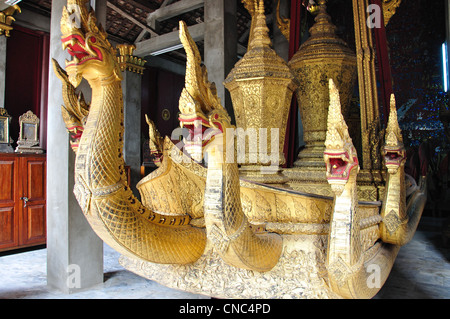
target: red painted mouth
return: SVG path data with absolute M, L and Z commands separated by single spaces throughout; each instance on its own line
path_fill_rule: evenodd
M 184 145 L 183 148 L 192 159 L 198 163 L 201 163 L 204 155 L 204 151 L 208 144 L 215 140 L 216 135 L 222 133 L 221 131 L 211 126 L 208 120 L 207 121 L 203 115 L 197 114 L 187 115 L 181 114 L 179 118 L 181 128 L 188 129 L 188 135 L 183 138 Z
M 397 149 L 393 150 L 385 150 L 385 155 L 384 153 L 386 165 L 400 165 L 403 159 L 404 160 L 405 159 L 404 150 L 400 149 Z
M 80 139 L 82 136 L 84 129 L 84 128 L 79 126 L 76 126 L 68 128 L 69 131 L 72 132 L 72 138 L 75 139 Z
M 67 49 L 69 54 L 73 57 L 73 61 L 66 61 L 66 66 L 71 65 L 80 65 L 90 60 L 97 60 L 102 61 L 103 59 L 101 51 L 97 48 L 93 46 L 94 47 L 88 47 L 92 50 L 89 50 L 83 37 L 79 35 L 71 35 L 66 37 L 61 40 L 63 44 L 63 49 Z M 96 43 L 97 41 L 95 37 L 91 37 L 90 40 L 91 43 Z
M 209 143 L 216 134 L 221 133 L 217 130 L 214 130 L 210 125 L 208 121 L 201 117 L 197 116 L 198 117 L 194 117 L 188 118 L 184 117 L 184 118 L 180 117 L 179 119 L 181 127 L 188 129 L 189 135 L 186 139 L 186 145 L 193 144 L 199 144 L 201 141 L 201 146 L 204 147 Z
M 189 139 L 193 139 L 195 135 L 196 136 L 202 136 L 209 127 L 209 125 L 204 119 L 198 118 L 193 119 L 189 120 L 179 118 L 180 122 L 182 126 L 183 127 L 189 130 Z
M 331 158 L 330 160 L 330 164 L 331 174 L 334 175 L 342 175 L 346 168 L 348 163 L 339 158 Z
M 345 152 L 343 153 L 323 153 L 326 159 L 327 173 L 327 179 L 332 180 L 348 180 L 349 176 L 352 169 L 358 166 L 358 161 L 357 157 L 353 157 L 353 162 L 351 162 L 349 158 L 349 153 Z

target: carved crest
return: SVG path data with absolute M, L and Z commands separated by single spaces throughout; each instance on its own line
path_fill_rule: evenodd
M 348 127 L 346 123 L 342 114 L 341 104 L 338 90 L 333 80 L 331 78 L 329 81 L 330 99 L 330 104 L 328 114 L 328 118 L 327 131 L 325 143 L 326 150 L 344 150 L 349 152 L 349 154 L 354 155 L 354 147 L 350 136 L 348 131 Z
M 20 128 L 19 139 L 17 143 L 18 145 L 15 151 L 19 153 L 43 153 L 43 150 L 39 146 L 39 136 L 38 138 L 39 130 L 39 119 L 32 111 L 28 111 L 28 112 L 19 117 L 19 122 Z
M 396 103 L 394 94 L 392 93 L 390 103 L 390 112 L 389 119 L 386 130 L 386 138 L 385 142 L 386 146 L 395 147 L 403 147 L 403 139 L 401 130 L 398 121 Z

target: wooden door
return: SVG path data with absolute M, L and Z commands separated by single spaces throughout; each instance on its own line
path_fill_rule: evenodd
M 22 207 L 22 212 L 21 245 L 28 246 L 34 244 L 43 244 L 46 240 L 46 164 L 45 157 L 23 157 L 21 160 L 21 169 L 25 174 L 22 175 L 22 194 L 20 204 Z
M 40 126 L 41 132 L 40 137 L 46 139 L 44 133 L 46 129 L 46 112 L 41 115 L 41 110 L 45 111 L 47 91 L 46 89 L 47 83 L 46 74 L 48 74 L 48 43 L 45 33 L 14 25 L 14 36 L 7 37 L 6 54 L 5 106 L 13 119 L 10 128 L 10 133 L 13 138 L 19 136 L 20 129 L 18 119 L 21 115 L 30 110 L 39 117 L 41 121 Z M 15 141 L 13 147 L 17 146 Z
M 17 200 L 19 196 L 18 163 L 17 159 L 14 155 L 10 156 L 6 155 L 1 155 L 0 160 L 0 241 L 0 251 L 19 245 L 19 239 L 20 207 Z
M 148 138 L 148 126 L 145 120 L 145 114 L 149 116 L 156 126 L 161 135 L 171 137 L 173 130 L 179 126 L 178 113 L 179 101 L 184 84 L 184 76 L 160 69 L 153 68 L 149 68 L 145 73 L 143 77 L 142 94 L 142 120 L 142 131 L 145 137 Z

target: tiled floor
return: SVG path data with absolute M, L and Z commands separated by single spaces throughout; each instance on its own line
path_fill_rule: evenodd
M 450 299 L 450 244 L 444 245 L 442 237 L 441 226 L 442 228 L 441 220 L 431 218 L 423 217 L 419 225 L 419 228 L 411 242 L 401 248 L 391 273 L 386 283 L 375 298 L 381 299 Z
M 87 290 L 71 294 L 64 294 L 47 286 L 46 271 L 46 249 L 37 250 L 8 256 L 0 257 L 0 299 L 194 299 L 205 298 L 204 296 L 196 295 L 189 293 L 170 289 L 159 284 L 142 278 L 124 269 L 117 261 L 121 255 L 105 244 L 104 247 L 104 274 L 105 282 Z
M 49 289 L 46 284 L 46 250 L 44 249 L 0 257 L 0 299 L 199 299 L 207 297 L 170 289 L 126 271 L 118 262 L 119 254 L 105 245 L 104 256 L 105 282 L 89 290 L 68 295 Z M 401 249 L 391 274 L 386 283 L 375 299 L 415 299 L 419 298 L 450 299 L 450 247 L 444 247 L 439 230 L 440 222 L 429 218 L 422 218 L 419 228 L 411 242 Z

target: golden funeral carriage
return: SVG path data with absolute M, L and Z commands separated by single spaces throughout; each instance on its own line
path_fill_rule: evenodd
M 217 97 L 214 84 L 209 83 L 199 52 L 184 23 L 180 21 L 180 38 L 187 54 L 186 79 L 179 103 L 180 126 L 190 132 L 181 149 L 168 138 L 161 137 L 150 119 L 150 147 L 159 159 L 158 168 L 138 184 L 142 202 L 135 197 L 127 182 L 123 157 L 123 105 L 120 69 L 115 50 L 107 40 L 106 32 L 97 24 L 94 13 L 87 10 L 85 0 L 68 0 L 61 23 L 63 49 L 73 56 L 63 69 L 54 61 L 55 71 L 62 81 L 65 104 L 62 108 L 63 118 L 74 141 L 72 145 L 76 155 L 74 192 L 82 210 L 93 229 L 105 242 L 122 254 L 120 262 L 127 269 L 169 287 L 220 298 L 371 298 L 379 291 L 389 274 L 399 249 L 411 239 L 418 225 L 426 200 L 424 177 L 417 182 L 405 175 L 405 151 L 398 122 L 395 101 L 392 96 L 388 124 L 383 130 L 379 121 L 373 56 L 369 58 L 363 54 L 372 46 L 364 17 L 366 1 L 353 0 L 358 53 L 354 54 L 336 34 L 324 0 L 318 1 L 317 15 L 309 37 L 288 64 L 272 50 L 265 19 L 263 1 L 245 1 L 252 18 L 251 35 L 247 52 L 223 82 L 232 97 L 236 120 L 236 127 Z M 306 144 L 293 168 L 284 168 L 283 146 L 291 98 L 295 91 L 299 101 Z M 360 81 L 361 109 L 362 155 L 358 156 L 346 123 L 346 116 L 356 78 Z M 88 106 L 75 90 L 83 78 L 87 79 L 92 90 L 92 101 Z M 69 20 L 75 5 L 80 9 L 80 23 L 77 27 Z M 252 144 L 267 146 L 266 158 Z M 239 128 L 246 133 L 239 145 Z

